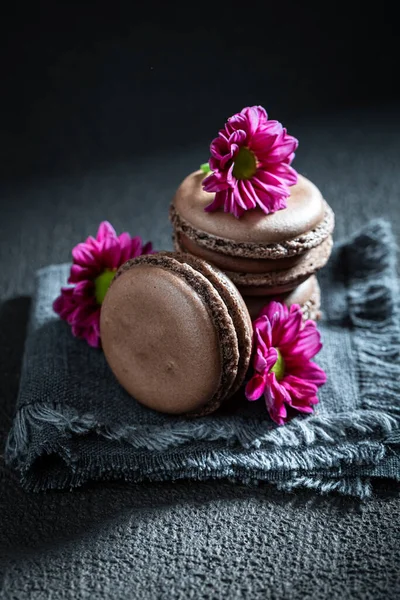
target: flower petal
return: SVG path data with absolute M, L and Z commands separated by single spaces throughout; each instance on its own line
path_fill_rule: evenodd
M 229 184 L 227 182 L 225 178 L 218 177 L 216 174 L 212 173 L 212 174 L 208 176 L 203 180 L 202 184 L 205 191 L 210 193 L 225 190 L 229 188 Z
M 263 395 L 265 388 L 265 381 L 264 377 L 256 373 L 248 382 L 245 389 L 245 394 L 247 399 L 251 401 L 257 400 Z
M 279 348 L 284 352 L 287 344 L 292 345 L 297 340 L 303 324 L 303 317 L 300 305 L 293 305 L 290 307 L 290 311 L 287 316 L 284 320 L 280 320 L 279 325 Z
M 90 249 L 88 245 L 84 243 L 80 243 L 72 249 L 72 256 L 75 263 L 81 266 L 91 268 L 96 268 L 97 262 L 97 258 L 94 253 L 94 251 Z
M 137 236 L 131 239 L 130 255 L 129 258 L 135 258 L 141 255 L 142 253 L 142 240 L 140 236 Z
M 314 321 L 308 320 L 303 328 L 292 342 L 286 346 L 291 358 L 301 356 L 303 360 L 307 360 L 315 356 L 321 349 L 322 345 L 319 332 Z
M 302 362 L 292 364 L 288 360 L 286 364 L 290 363 L 289 364 L 291 373 L 295 376 L 311 383 L 319 387 L 326 383 L 327 377 L 326 373 L 320 366 L 315 363 L 310 361 Z
M 240 190 L 240 193 L 247 210 L 257 207 L 257 197 L 254 191 L 252 184 L 247 180 L 241 180 L 237 183 Z
M 286 421 L 287 417 L 287 411 L 285 405 L 285 390 L 277 382 L 274 374 L 270 374 L 269 381 L 269 385 L 266 386 L 265 395 L 266 405 L 269 413 L 272 420 L 279 425 L 283 425 Z
M 282 163 L 280 164 L 275 164 L 273 170 L 273 175 L 277 178 L 282 182 L 289 186 L 295 185 L 298 180 L 298 175 L 294 168 L 287 164 Z
M 281 162 L 297 149 L 298 145 L 298 140 L 295 138 L 287 134 L 285 129 L 283 129 L 282 133 L 275 141 L 274 145 L 268 154 L 268 162 L 273 163 Z
M 229 139 L 229 144 L 231 145 L 235 144 L 236 145 L 241 146 L 245 143 L 247 136 L 247 132 L 241 129 L 240 129 L 235 131 L 231 134 L 231 135 Z
M 254 352 L 253 365 L 254 369 L 259 373 L 268 373 L 273 366 L 276 362 L 278 358 L 278 354 L 276 348 L 268 348 L 266 355 L 263 351 L 261 347 L 257 347 L 255 354 Z
M 100 347 L 100 337 L 97 332 L 94 328 L 90 328 L 86 330 L 85 330 L 82 335 L 89 345 L 90 346 L 95 348 Z
M 261 343 L 260 339 L 265 343 L 268 348 L 272 345 L 272 332 L 271 321 L 268 316 L 264 314 L 259 317 L 254 321 L 253 326 L 255 333 L 260 336 L 259 343 Z
M 279 321 L 287 318 L 288 314 L 288 308 L 283 303 L 272 301 L 265 305 L 260 314 L 259 318 L 262 316 L 266 316 L 270 322 Z
M 82 297 L 86 296 L 91 295 L 94 293 L 94 286 L 93 281 L 89 280 L 82 280 L 84 281 L 80 281 L 74 286 L 73 291 L 73 295 L 78 297 Z
M 116 234 L 115 230 L 111 224 L 107 221 L 103 221 L 100 225 L 96 237 L 97 241 L 102 242 L 106 239 L 110 237 L 112 238 L 116 238 Z
M 131 239 L 130 235 L 126 232 L 122 232 L 118 237 L 120 248 L 120 264 L 124 263 L 131 258 L 130 252 L 131 248 Z
M 253 136 L 256 132 L 258 128 L 261 121 L 266 121 L 268 118 L 267 114 L 264 108 L 260 106 L 254 106 L 250 107 L 245 107 L 240 113 L 245 116 L 247 121 L 249 134 Z
M 153 251 L 153 247 L 151 242 L 148 242 L 143 246 L 142 250 L 142 254 L 150 254 L 154 253 Z
M 314 409 L 309 405 L 296 405 L 294 402 L 292 405 L 292 409 L 293 408 L 299 412 L 307 414 L 310 414 L 314 412 Z
M 277 120 L 271 120 L 261 126 L 251 139 L 249 143 L 250 149 L 254 151 L 260 160 L 268 155 L 276 140 L 282 132 L 282 126 Z
M 70 271 L 70 275 L 68 279 L 68 283 L 76 283 L 80 281 L 91 279 L 97 274 L 93 270 L 85 267 L 81 267 L 80 265 L 73 264 Z
M 102 259 L 103 267 L 110 269 L 117 269 L 120 265 L 121 249 L 117 238 L 108 237 L 103 241 L 102 254 Z
M 317 386 L 313 383 L 292 374 L 287 374 L 281 382 L 281 384 L 287 391 L 290 396 L 299 400 L 303 400 L 307 401 L 311 397 L 315 396 L 317 392 Z
M 54 312 L 58 314 L 61 318 L 65 320 L 68 316 L 73 309 L 74 311 L 75 303 L 71 296 L 63 292 L 53 301 L 53 308 Z
M 217 210 L 225 206 L 225 201 L 228 194 L 228 190 L 225 190 L 221 191 L 217 191 L 215 194 L 214 200 L 208 205 L 203 209 L 207 212 L 212 212 Z
M 233 195 L 236 205 L 245 210 L 247 210 L 247 206 L 245 201 L 240 192 L 239 181 L 238 181 L 234 187 L 233 190 Z

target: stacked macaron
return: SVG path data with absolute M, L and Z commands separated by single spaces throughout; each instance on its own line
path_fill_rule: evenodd
M 326 264 L 332 250 L 332 234 L 334 226 L 334 214 L 316 186 L 303 176 L 298 175 L 297 183 L 291 186 L 286 208 L 266 215 L 260 208 L 246 211 L 240 218 L 222 211 L 208 212 L 204 209 L 213 201 L 214 194 L 204 191 L 202 184 L 206 175 L 200 170 L 189 175 L 180 185 L 173 199 L 170 209 L 170 218 L 173 225 L 175 250 L 182 252 L 187 252 L 211 262 L 226 273 L 239 289 L 253 318 L 257 315 L 260 309 L 272 299 L 284 301 L 288 305 L 295 303 L 302 305 L 306 318 L 318 318 L 320 306 L 320 293 L 315 273 Z

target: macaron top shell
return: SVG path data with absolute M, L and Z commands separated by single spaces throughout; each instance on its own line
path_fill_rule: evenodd
M 232 214 L 221 211 L 205 212 L 205 207 L 212 202 L 214 195 L 203 190 L 202 183 L 205 176 L 202 171 L 196 171 L 188 176 L 180 185 L 173 200 L 173 206 L 179 217 L 196 230 L 221 238 L 239 243 L 266 244 L 280 243 L 303 235 L 318 226 L 324 218 L 326 210 L 326 205 L 318 188 L 310 181 L 300 174 L 297 183 L 289 189 L 291 193 L 287 201 L 287 208 L 268 215 L 258 208 L 246 211 L 240 219 L 235 218 Z
M 226 397 L 237 380 L 239 361 L 239 349 L 237 332 L 225 302 L 212 283 L 202 274 L 189 265 L 174 259 L 171 255 L 160 254 L 148 255 L 129 261 L 119 269 L 107 293 L 102 306 L 100 325 L 103 350 L 109 365 L 120 384 L 138 401 L 150 408 L 168 413 L 195 415 L 206 414 L 216 409 Z

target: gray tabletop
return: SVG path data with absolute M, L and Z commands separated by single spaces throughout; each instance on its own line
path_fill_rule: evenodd
M 400 556 L 400 503 L 396 486 L 384 481 L 377 485 L 375 499 L 364 504 L 338 496 L 320 497 L 304 491 L 284 495 L 265 485 L 249 488 L 225 482 L 126 485 L 122 483 L 89 486 L 82 490 L 34 495 L 22 491 L 15 476 L 0 463 L 0 563 L 5 576 L 1 598 L 218 598 L 398 598 L 400 590 L 398 567 Z M 167 216 L 169 202 L 179 181 L 207 158 L 207 147 L 200 144 L 151 152 L 103 164 L 39 174 L 20 181 L 10 178 L 4 181 L 1 192 L 2 211 L 0 243 L 1 267 L 0 351 L 1 371 L 0 431 L 2 444 L 12 419 L 35 271 L 40 266 L 69 260 L 71 247 L 95 230 L 100 220 L 109 219 L 119 231 L 126 230 L 152 240 L 157 248 L 171 248 L 170 227 Z M 400 232 L 399 191 L 400 122 L 395 112 L 380 111 L 321 118 L 293 119 L 291 132 L 301 140 L 295 166 L 319 186 L 337 214 L 336 240 L 376 216 L 389 218 L 398 237 Z

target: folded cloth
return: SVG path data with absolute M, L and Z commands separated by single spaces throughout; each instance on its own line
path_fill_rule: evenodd
M 67 324 L 59 320 L 52 310 L 52 303 L 68 276 L 69 265 L 50 266 L 39 271 L 24 359 L 16 414 L 6 445 L 6 460 L 19 472 L 24 488 L 36 491 L 54 488 L 72 488 L 94 480 L 126 479 L 131 481 L 224 478 L 247 483 L 269 481 L 286 491 L 305 486 L 323 493 L 333 491 L 365 498 L 373 494 L 373 477 L 400 479 L 400 331 L 397 304 L 396 245 L 388 222 L 378 220 L 372 222 L 347 241 L 336 244 L 330 262 L 320 274 L 323 314 L 320 326 L 324 346 L 316 361 L 327 371 L 328 381 L 319 391 L 320 402 L 312 416 L 299 416 L 286 425 L 277 428 L 268 417 L 263 399 L 250 403 L 241 394 L 212 415 L 195 419 L 165 415 L 143 407 L 128 395 L 113 378 L 102 352 L 73 337 Z

